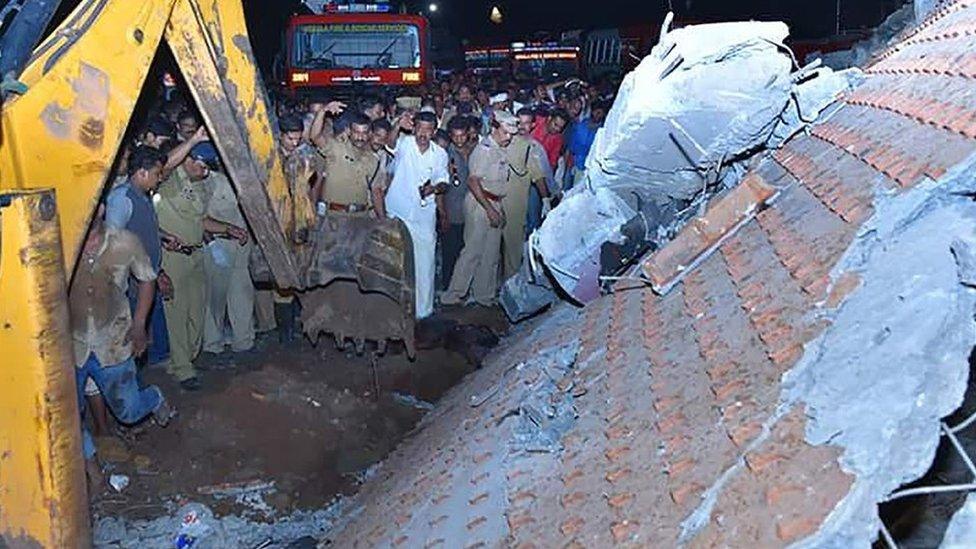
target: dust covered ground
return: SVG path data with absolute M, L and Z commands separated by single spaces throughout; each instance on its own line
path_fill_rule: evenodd
M 107 479 L 112 475 L 126 475 L 130 483 L 120 492 L 107 488 L 91 497 L 93 519 L 131 522 L 170 515 L 189 501 L 203 503 L 218 516 L 236 515 L 251 521 L 271 521 L 292 513 L 325 508 L 338 497 L 354 493 L 371 466 L 384 458 L 441 395 L 472 370 L 508 327 L 500 311 L 476 307 L 452 310 L 424 324 L 418 332 L 418 357 L 410 362 L 401 345 L 394 345 L 376 362 L 375 375 L 369 357 L 337 349 L 332 339 L 323 337 L 315 347 L 307 339 L 286 346 L 278 343 L 276 333 L 260 335 L 254 351 L 240 354 L 204 355 L 199 359 L 203 389 L 194 393 L 183 392 L 161 369 L 151 368 L 143 372 L 144 383 L 157 384 L 180 414 L 166 430 L 148 423 L 127 432 L 126 438 L 101 437 L 96 440 Z

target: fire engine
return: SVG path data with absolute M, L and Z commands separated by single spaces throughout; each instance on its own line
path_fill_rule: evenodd
M 286 94 L 295 96 L 313 88 L 352 86 L 419 86 L 428 82 L 431 76 L 429 32 L 427 20 L 419 15 L 397 13 L 387 2 L 339 4 L 333 2 L 323 5 L 321 13 L 291 16 L 285 32 L 280 71 Z

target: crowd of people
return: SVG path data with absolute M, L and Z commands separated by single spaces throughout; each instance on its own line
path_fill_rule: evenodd
M 521 86 L 517 83 L 459 73 L 397 96 L 370 94 L 339 101 L 324 95 L 276 102 L 281 157 L 291 194 L 294 222 L 293 244 L 308 242 L 322 217 L 335 215 L 401 219 L 413 243 L 417 318 L 431 316 L 436 306 L 495 305 L 501 281 L 515 273 L 522 265 L 526 239 L 564 192 L 585 177 L 586 159 L 598 128 L 604 123 L 614 88 L 608 83 L 592 86 L 578 80 Z M 133 424 L 151 416 L 164 427 L 176 414 L 156 386 L 140 387 L 137 363 L 162 364 L 186 392 L 202 387 L 195 363 L 200 353 L 247 352 L 255 346 L 255 333 L 276 330 L 282 343 L 296 340 L 297 299 L 292 290 L 254 285 L 250 272 L 254 240 L 217 151 L 192 104 L 170 83 L 118 161 L 117 173 L 92 222 L 69 292 L 78 390 L 82 409 L 91 408 L 95 430 L 108 430 L 108 410 L 121 424 Z M 83 442 L 90 475 L 97 475 L 92 437 L 85 428 Z

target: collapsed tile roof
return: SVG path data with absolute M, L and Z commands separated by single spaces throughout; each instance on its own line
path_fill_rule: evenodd
M 942 191 L 971 177 L 976 138 L 976 9 L 966 1 L 947 4 L 867 69 L 867 80 L 806 133 L 793 139 L 641 266 L 650 284 L 621 284 L 615 292 L 579 310 L 563 305 L 508 340 L 482 368 L 451 392 L 364 486 L 357 500 L 358 509 L 331 539 L 340 546 L 470 547 L 511 546 L 694 546 L 865 545 L 877 534 L 876 504 L 899 485 L 924 473 L 938 440 L 938 420 L 960 403 L 967 373 L 965 359 L 973 344 L 972 293 L 958 284 L 953 258 L 973 253 L 971 206 Z

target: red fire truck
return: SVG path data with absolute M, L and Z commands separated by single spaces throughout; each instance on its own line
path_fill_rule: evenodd
M 322 14 L 292 16 L 285 32 L 281 74 L 286 93 L 295 95 L 312 88 L 361 85 L 378 86 L 419 86 L 430 80 L 429 43 L 428 24 L 423 16 L 395 13 L 387 3 L 367 4 L 331 4 L 326 4 Z

